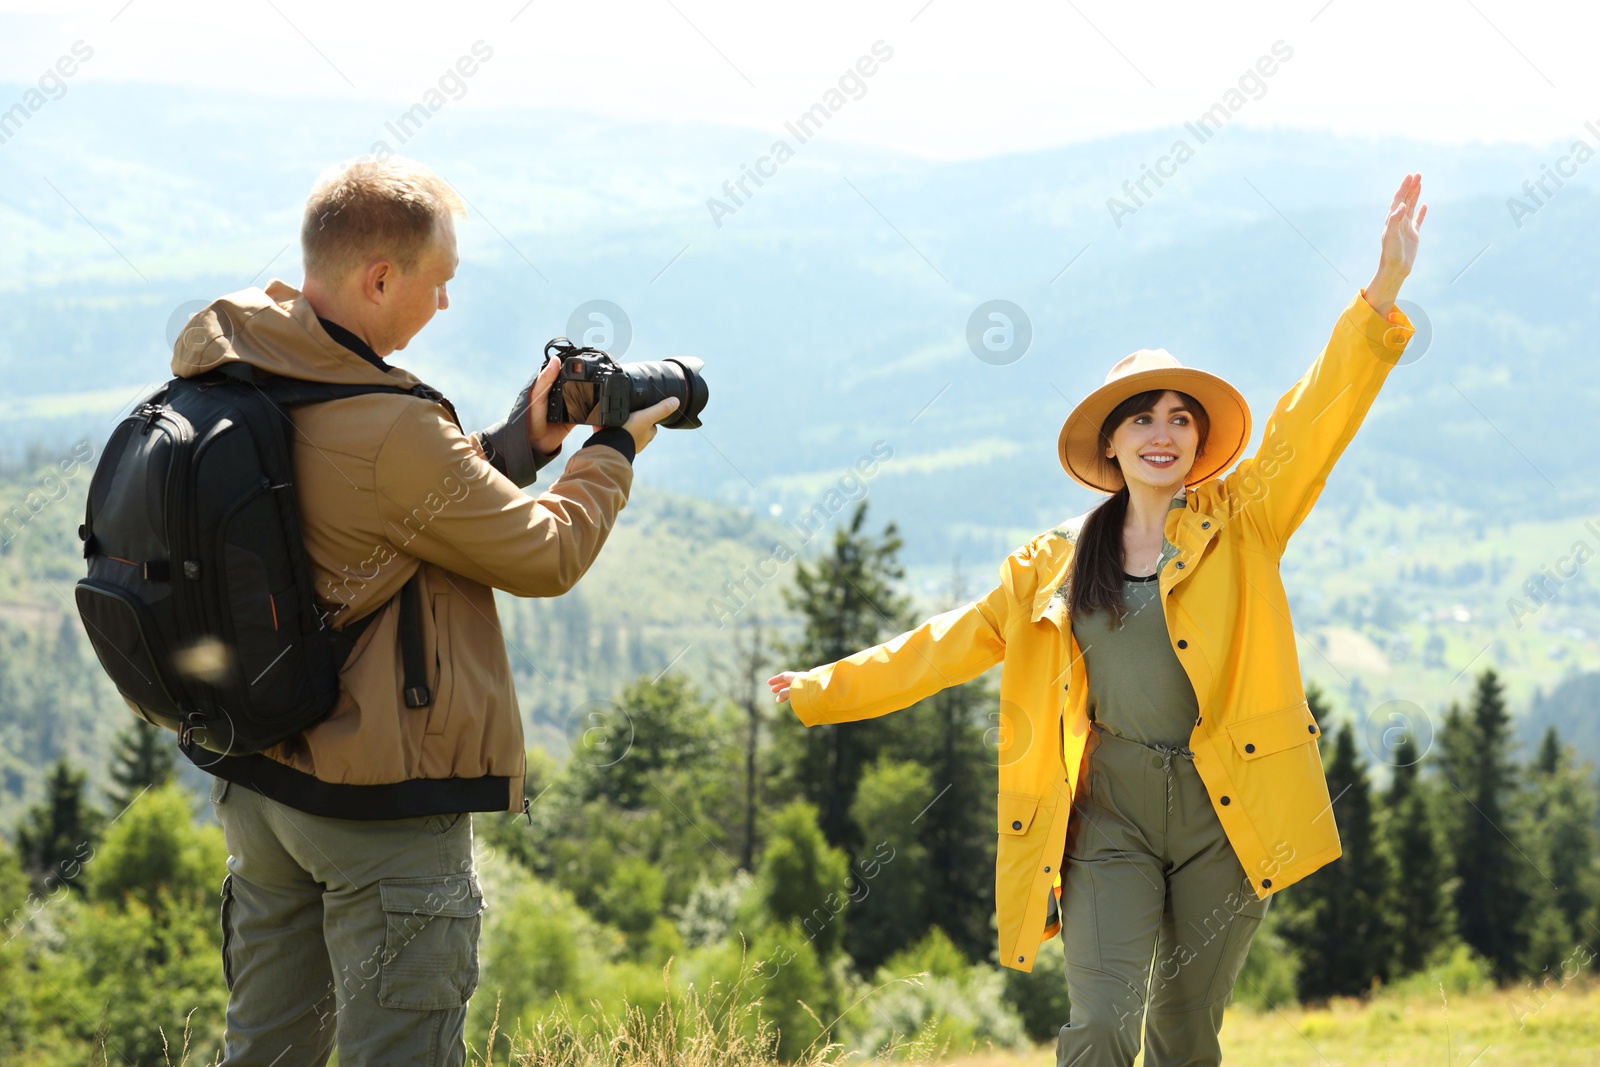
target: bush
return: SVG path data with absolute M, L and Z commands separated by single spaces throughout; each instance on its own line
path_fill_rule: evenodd
M 227 851 L 221 829 L 214 825 L 196 825 L 190 796 L 181 785 L 171 783 L 146 792 L 111 825 L 95 853 L 87 861 L 90 899 L 115 905 L 134 900 L 155 911 L 163 907 L 162 892 L 179 906 L 179 912 L 218 906 L 221 882 L 226 874 Z M 220 947 L 220 928 L 214 920 L 208 926 L 217 927 L 217 942 Z
M 1255 935 L 1233 991 L 1232 1004 L 1259 1010 L 1266 1010 L 1296 1003 L 1296 984 L 1299 966 L 1298 956 L 1277 930 L 1282 917 L 1279 905 L 1269 906 L 1267 914 Z
M 33 988 L 36 1046 L 24 1062 L 43 1065 L 85 1063 L 85 1049 L 100 1049 L 103 1033 L 109 1062 L 164 1064 L 182 1059 L 185 1029 L 192 1024 L 194 1043 L 189 1050 L 190 1061 L 212 1061 L 221 1032 L 227 997 L 220 962 L 220 931 L 211 908 L 197 916 L 194 903 L 175 898 L 163 887 L 150 906 L 130 895 L 117 904 L 83 903 L 69 896 L 58 904 L 66 942 L 60 952 L 41 955 Z
M 1027 1037 L 1036 1042 L 1055 1041 L 1060 1029 L 1070 1020 L 1070 1004 L 1065 973 L 1063 942 L 1058 935 L 1040 945 L 1032 971 L 1027 973 L 1007 968 L 1004 973 L 1005 998 L 1019 1014 Z
M 621 859 L 615 866 L 609 879 L 598 891 L 597 914 L 604 921 L 623 931 L 630 938 L 630 947 L 638 948 L 662 912 L 665 889 L 665 879 L 660 869 L 642 857 L 633 856 Z
M 918 841 L 916 819 L 935 797 L 936 791 L 928 768 L 912 761 L 898 761 L 881 754 L 862 774 L 849 812 L 865 843 L 858 862 L 869 849 L 876 858 L 870 865 L 859 864 L 867 877 L 876 876 L 870 885 L 851 886 L 859 901 L 855 903 L 845 948 L 863 973 L 871 973 L 892 954 L 913 944 L 927 932 L 929 917 L 925 899 L 929 878 L 927 849 Z
M 984 964 L 968 964 L 941 929 L 934 928 L 914 947 L 897 954 L 875 973 L 878 991 L 862 990 L 857 996 L 872 995 L 872 1006 L 849 1017 L 846 1044 L 868 1055 L 892 1055 L 904 1041 L 915 1040 L 911 1051 L 920 1055 L 931 1052 L 941 1057 L 961 1054 L 979 1048 L 1022 1048 L 1029 1044 L 1022 1020 L 1009 1004 L 1005 995 L 1006 980 L 995 967 Z
M 605 967 L 622 949 L 621 935 L 592 919 L 563 889 L 505 868 L 502 861 L 480 857 L 478 868 L 488 907 L 480 937 L 480 982 L 474 1001 L 478 1008 L 469 1015 L 469 1038 L 475 1045 L 485 1039 L 497 1001 L 503 1038 L 515 1030 L 512 1020 L 523 1019 L 525 1026 L 558 1009 L 557 996 L 581 1005 L 606 991 Z
M 801 1059 L 808 1051 L 829 1045 L 829 1039 L 821 1036 L 822 1027 L 832 1021 L 838 1012 L 837 988 L 825 971 L 811 938 L 796 920 L 786 924 L 770 926 L 759 933 L 752 947 L 752 976 L 745 985 L 747 995 L 760 1000 L 760 1015 L 774 1026 L 778 1034 L 778 1054 L 783 1060 Z
M 741 912 L 750 906 L 754 881 L 748 872 L 741 870 L 725 882 L 713 882 L 705 878 L 697 881 L 684 904 L 672 914 L 686 946 L 692 948 L 714 945 L 725 941 L 735 929 Z
M 1492 989 L 1495 985 L 1492 968 L 1488 961 L 1458 939 L 1440 945 L 1430 956 L 1424 968 L 1382 988 L 1382 995 L 1403 998 L 1413 996 L 1438 997 L 1441 986 L 1446 994 L 1460 996 Z
M 767 818 L 766 845 L 757 876 L 759 895 L 770 918 L 780 924 L 793 923 L 816 942 L 815 956 L 820 960 L 829 959 L 840 945 L 849 872 L 848 859 L 841 850 L 828 845 L 818 824 L 816 807 L 804 801 L 794 801 Z

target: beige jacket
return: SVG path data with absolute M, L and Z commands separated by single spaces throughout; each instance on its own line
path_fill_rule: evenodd
M 561 476 L 543 495 L 531 497 L 488 463 L 475 435 L 464 434 L 444 405 L 408 395 L 379 393 L 295 407 L 293 459 L 305 541 L 318 598 L 338 629 L 376 609 L 382 612 L 357 641 L 342 670 L 339 703 L 324 721 L 256 756 L 220 758 L 211 773 L 251 784 L 284 803 L 320 814 L 359 818 L 388 818 L 468 810 L 522 810 L 525 765 L 523 729 L 492 589 L 527 597 L 557 596 L 571 589 L 597 557 L 632 485 L 631 457 L 599 442 L 573 451 Z M 238 359 L 270 373 L 323 382 L 416 386 L 420 380 L 398 366 L 387 373 L 332 339 L 300 292 L 276 279 L 264 289 L 251 288 L 222 297 L 192 319 L 174 349 L 172 373 L 187 378 Z M 423 638 L 432 706 L 405 707 L 397 635 L 400 588 L 420 566 L 423 577 Z

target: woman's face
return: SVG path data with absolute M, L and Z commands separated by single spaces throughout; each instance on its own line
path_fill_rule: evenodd
M 1170 390 L 1163 393 L 1150 412 L 1137 413 L 1125 419 L 1113 432 L 1107 458 L 1115 457 L 1130 488 L 1137 483 L 1172 491 L 1174 495 L 1182 486 L 1195 461 L 1199 435 L 1194 417 L 1177 394 Z

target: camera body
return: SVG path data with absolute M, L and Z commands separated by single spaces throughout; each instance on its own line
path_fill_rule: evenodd
M 631 412 L 629 402 L 631 390 L 624 371 L 608 353 L 598 349 L 582 348 L 559 356 L 562 365 L 548 395 L 547 420 L 551 423 L 589 423 L 601 426 L 623 425 Z M 569 412 L 567 400 L 570 391 L 578 407 L 587 409 Z
M 700 372 L 704 364 L 696 357 L 678 357 L 665 360 L 621 364 L 603 349 L 575 346 L 566 337 L 553 338 L 545 347 L 545 363 L 552 359 L 560 360 L 560 368 L 548 394 L 546 418 L 550 424 L 589 424 L 603 427 L 623 425 L 633 411 L 647 408 L 668 397 L 678 397 L 680 406 L 658 424 L 662 428 L 698 428 L 701 424 L 699 416 L 708 398 L 708 388 Z

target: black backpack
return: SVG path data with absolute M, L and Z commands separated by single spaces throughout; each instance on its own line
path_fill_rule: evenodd
M 135 712 L 149 722 L 179 732 L 181 747 L 237 756 L 258 752 L 324 719 L 337 702 L 339 669 L 377 609 L 336 631 L 315 597 L 303 540 L 291 459 L 289 406 L 380 392 L 407 393 L 452 406 L 432 388 L 318 383 L 265 374 L 240 361 L 190 378 L 173 378 L 139 405 L 111 434 L 92 476 L 81 537 L 89 574 L 76 585 L 76 606 L 101 664 Z M 407 707 L 430 704 L 424 671 L 417 575 L 403 586 L 400 634 Z

